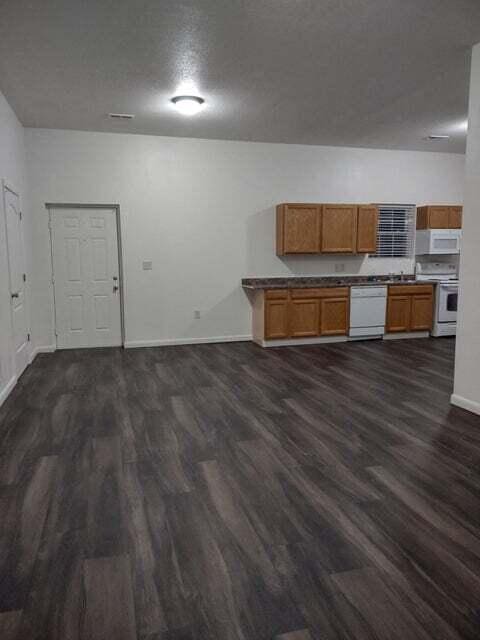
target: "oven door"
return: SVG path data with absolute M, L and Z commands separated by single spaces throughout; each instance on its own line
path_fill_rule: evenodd
M 458 284 L 439 284 L 439 295 L 437 317 L 437 322 L 456 322 L 457 317 L 458 297 Z

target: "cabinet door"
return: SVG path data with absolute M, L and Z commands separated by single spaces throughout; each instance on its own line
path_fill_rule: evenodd
M 377 246 L 378 209 L 376 206 L 358 206 L 357 231 L 357 245 L 356 247 L 357 253 L 375 253 Z
M 411 331 L 427 331 L 431 330 L 433 317 L 433 295 L 412 295 L 411 305 L 410 328 Z
M 389 296 L 387 302 L 387 315 L 386 328 L 387 332 L 406 332 L 410 330 L 411 296 L 407 295 L 397 295 L 393 296 Z
M 319 210 L 317 206 L 313 205 L 284 205 L 283 212 L 283 253 L 287 254 L 306 253 L 319 253 Z
M 289 310 L 289 315 L 290 337 L 304 337 L 317 336 L 319 332 L 319 303 L 318 299 L 300 299 L 291 299 Z
M 454 229 L 462 229 L 462 219 L 463 207 L 450 207 L 449 212 L 449 228 Z
M 356 247 L 357 206 L 347 205 L 324 205 L 322 209 L 321 221 L 321 251 L 327 253 L 356 253 Z
M 449 207 L 433 206 L 428 207 L 428 227 L 431 229 L 444 229 L 449 228 Z
M 320 305 L 320 335 L 345 335 L 348 333 L 349 321 L 349 302 L 348 298 L 330 298 L 326 299 L 322 299 Z
M 288 337 L 288 300 L 277 300 L 265 300 L 265 339 L 279 339 Z
M 424 206 L 417 208 L 416 229 L 419 230 L 424 230 L 428 228 L 428 207 Z

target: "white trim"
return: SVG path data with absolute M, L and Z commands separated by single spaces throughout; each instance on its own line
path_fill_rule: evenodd
M 480 416 L 480 402 L 473 401 L 463 397 L 456 394 L 452 394 L 450 400 L 451 404 L 476 414 Z
M 17 377 L 14 375 L 8 382 L 1 392 L 0 393 L 0 406 L 2 405 L 9 395 L 15 386 L 17 381 Z
M 386 333 L 383 337 L 384 340 L 413 339 L 414 338 L 426 338 L 430 337 L 430 332 L 426 331 L 417 331 L 413 332 Z
M 267 340 L 261 339 L 254 339 L 254 342 L 265 348 L 272 347 L 292 346 L 311 345 L 330 343 L 348 342 L 348 337 L 344 335 L 340 336 L 325 336 L 305 338 L 277 339 L 271 339 Z
M 250 335 L 234 335 L 230 336 L 225 336 L 202 338 L 183 338 L 175 339 L 153 340 L 146 340 L 126 341 L 123 347 L 128 348 L 156 347 L 163 346 L 187 345 L 194 344 L 217 343 L 239 342 L 252 341 L 252 336 Z
M 6 178 L 2 178 L 2 197 L 4 217 L 6 250 L 8 269 L 8 285 L 9 293 L 12 294 L 12 279 L 10 269 L 11 267 L 9 253 L 10 250 L 7 217 L 7 191 L 17 197 L 20 210 L 19 212 L 20 216 L 21 239 L 24 264 L 23 262 L 24 278 L 27 273 L 27 265 L 25 245 L 25 231 L 23 223 L 22 205 L 20 191 L 15 188 Z M 27 333 L 31 335 L 30 299 L 29 275 L 28 277 L 28 283 L 24 280 L 23 285 L 24 305 L 27 324 Z M 18 379 L 31 361 L 32 345 L 29 340 L 25 348 L 28 360 L 24 368 L 20 371 L 17 370 L 17 361 L 15 349 L 12 350 L 12 364 L 15 374 Z M 13 310 L 10 297 L 10 328 L 11 332 L 10 337 L 12 346 L 14 346 L 14 333 Z
M 20 198 L 20 193 L 6 178 L 2 178 L 2 185 L 4 190 L 8 190 L 9 191 L 15 195 Z
M 37 355 L 41 353 L 51 353 L 56 351 L 56 346 L 52 344 L 52 345 L 39 346 L 39 347 L 34 348 L 31 354 L 30 363 L 34 360 Z
M 56 338 L 56 342 L 55 349 L 58 345 L 57 322 L 57 309 L 55 297 L 54 270 L 54 264 L 53 231 L 51 214 L 52 210 L 72 209 L 87 210 L 98 209 L 114 211 L 116 223 L 117 243 L 119 278 L 118 282 L 120 298 L 120 318 L 121 340 L 121 346 L 126 347 L 125 309 L 126 291 L 125 285 L 124 252 L 122 241 L 122 232 L 120 204 L 95 204 L 65 203 L 52 203 L 46 202 L 45 207 L 47 212 L 50 243 L 51 277 L 51 288 L 53 299 L 53 312 L 54 330 Z M 84 348 L 97 348 L 94 344 Z M 108 346 L 117 346 L 115 345 L 105 345 Z

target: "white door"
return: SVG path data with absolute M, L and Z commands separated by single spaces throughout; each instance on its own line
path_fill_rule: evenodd
M 115 210 L 99 209 L 59 209 L 51 208 L 50 212 L 57 343 L 58 348 L 79 348 L 117 346 L 122 344 L 121 327 L 119 267 L 116 215 Z
M 7 247 L 9 271 L 10 295 L 15 365 L 17 377 L 21 374 L 28 364 L 29 360 L 29 327 L 25 285 L 26 277 L 22 217 L 19 199 L 19 195 L 4 184 Z

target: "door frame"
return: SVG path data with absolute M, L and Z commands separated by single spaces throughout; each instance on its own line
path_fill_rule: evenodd
M 7 209 L 6 192 L 8 191 L 18 197 L 20 208 L 21 220 L 23 223 L 22 198 L 20 191 L 8 179 L 4 178 L 1 180 L 2 188 L 2 201 L 4 220 L 6 251 L 8 274 L 8 285 L 10 294 L 12 293 L 11 288 L 11 282 L 9 246 L 7 223 Z M 27 257 L 25 249 L 25 245 L 24 228 L 22 223 L 21 230 L 21 238 L 24 262 L 24 268 L 27 279 L 24 283 L 24 297 L 27 325 L 27 330 L 29 347 L 27 352 L 28 360 L 27 366 L 32 362 L 34 353 L 32 348 L 31 333 L 32 335 L 29 300 L 29 276 L 27 266 Z M 25 369 L 19 374 L 17 370 L 15 353 L 13 352 L 12 359 L 13 373 L 17 381 Z M 12 343 L 14 340 L 14 332 L 13 311 L 10 297 L 10 317 L 11 333 Z
M 48 202 L 44 204 L 47 211 L 50 242 L 51 274 L 51 282 L 53 301 L 53 314 L 55 338 L 55 348 L 58 348 L 55 292 L 54 281 L 53 241 L 51 218 L 51 211 L 57 209 L 77 209 L 86 211 L 98 209 L 111 210 L 115 211 L 117 238 L 117 245 L 119 272 L 120 315 L 121 341 L 121 346 L 125 349 L 125 338 L 124 281 L 123 256 L 120 207 L 118 204 L 56 203 Z

